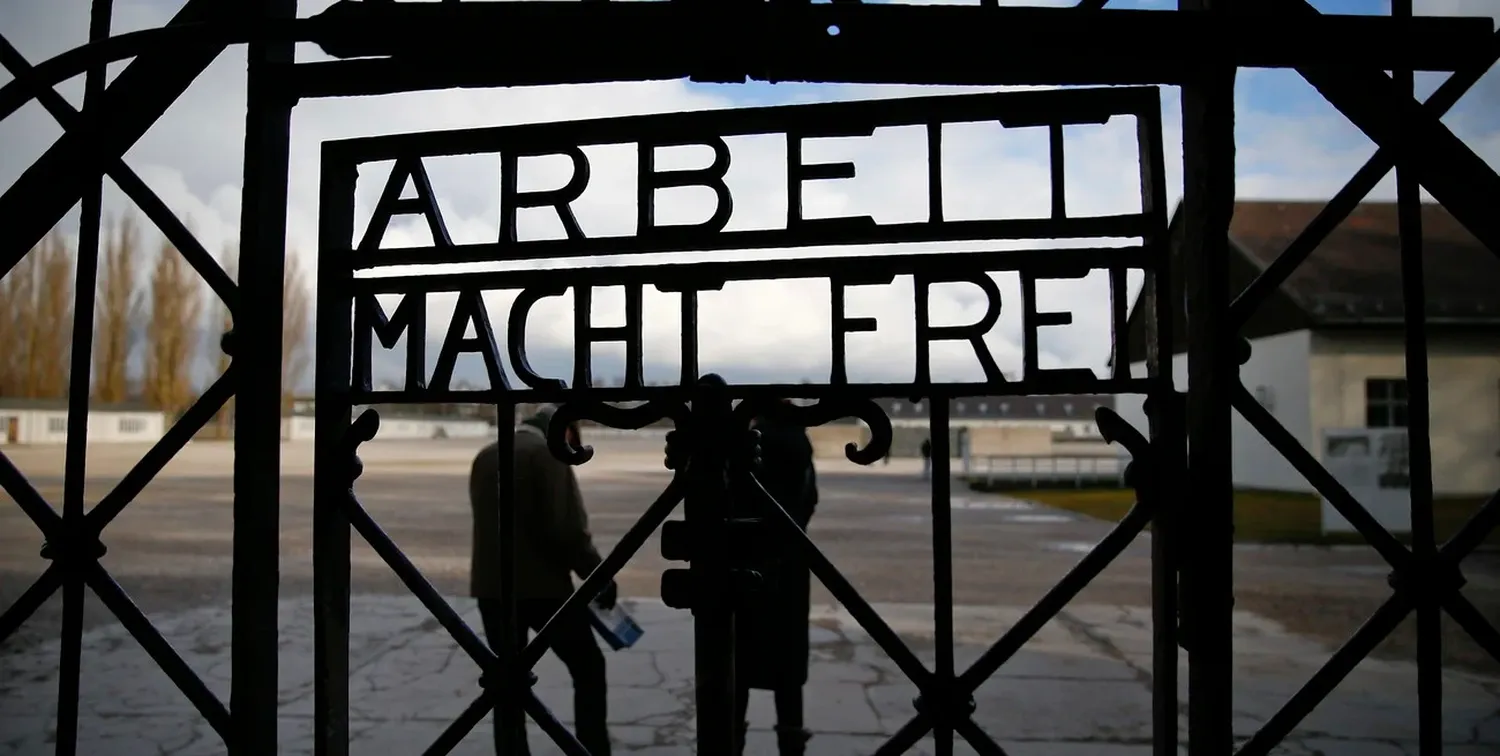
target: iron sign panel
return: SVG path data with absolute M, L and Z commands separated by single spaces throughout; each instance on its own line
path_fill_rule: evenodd
M 957 395 L 1146 392 L 1146 379 L 1131 377 L 1122 359 L 1106 379 L 1086 369 L 1043 370 L 1037 365 L 1036 328 L 1070 323 L 1069 313 L 1044 311 L 1035 298 L 1038 279 L 1079 278 L 1098 268 L 1109 271 L 1114 351 L 1126 354 L 1126 270 L 1156 271 L 1164 265 L 1166 217 L 1158 94 L 1155 88 L 1106 88 L 993 93 L 706 111 L 371 137 L 324 144 L 319 295 L 353 305 L 352 399 L 357 402 L 498 401 L 557 401 L 584 389 L 600 400 L 643 399 L 695 384 L 697 376 L 696 296 L 734 281 L 816 277 L 830 282 L 833 370 L 819 386 L 733 386 L 735 396 L 758 393 L 815 397 L 835 392 L 860 396 L 901 395 L 923 387 Z M 944 125 L 988 121 L 1008 127 L 1044 127 L 1051 133 L 1051 216 L 987 221 L 944 218 L 941 157 Z M 869 217 L 809 218 L 802 213 L 802 187 L 808 181 L 852 178 L 853 163 L 810 163 L 801 156 L 804 139 L 871 135 L 879 127 L 922 126 L 927 134 L 928 213 L 925 221 L 881 225 Z M 1139 239 L 1131 245 L 928 254 L 886 254 L 476 272 L 378 275 L 381 268 L 679 252 L 935 242 L 939 241 Z M 1064 198 L 1062 128 L 1074 124 L 1100 124 L 1121 116 L 1136 118 L 1141 190 L 1140 212 L 1100 216 L 1070 216 Z M 914 276 L 917 320 L 916 372 L 908 384 L 850 384 L 844 366 L 845 336 L 876 329 L 874 318 L 851 318 L 843 311 L 844 291 L 851 286 L 885 284 L 902 275 Z M 495 242 L 456 244 L 448 232 L 422 160 L 465 154 L 497 154 L 501 165 L 500 232 Z M 787 149 L 787 217 L 783 229 L 727 230 L 734 199 L 725 179 L 731 159 L 726 137 L 785 134 Z M 590 238 L 569 207 L 588 188 L 591 167 L 583 146 L 635 145 L 638 153 L 636 234 Z M 682 295 L 681 387 L 646 386 L 643 381 L 642 300 L 645 286 Z M 536 374 L 528 363 L 524 334 L 529 311 L 540 299 L 566 295 L 571 288 L 577 315 L 573 380 Z M 1000 292 L 988 272 L 1019 271 L 1023 295 L 1023 377 L 1007 381 L 982 339 L 1001 314 Z M 962 326 L 934 326 L 926 318 L 927 289 L 944 282 L 973 282 L 989 302 L 981 320 Z M 716 197 L 709 219 L 690 225 L 660 225 L 653 210 L 658 190 L 690 186 L 709 188 Z M 933 384 L 928 349 L 935 341 L 962 341 L 971 344 L 986 376 L 980 383 Z M 572 165 L 571 178 L 560 188 L 525 193 L 517 188 L 516 167 L 521 156 L 564 155 Z M 367 228 L 354 229 L 354 182 L 360 164 L 395 161 Z M 408 339 L 405 385 L 401 389 L 374 391 L 370 379 L 373 344 L 392 348 L 404 333 Z M 457 303 L 431 375 L 427 371 L 426 297 L 433 292 L 457 292 Z M 604 341 L 626 344 L 624 386 L 595 387 L 590 365 L 591 346 Z M 601 286 L 624 286 L 627 313 L 624 327 L 596 327 L 589 316 L 592 289 Z M 567 234 L 561 239 L 518 240 L 515 219 L 521 208 L 552 208 Z M 426 247 L 383 248 L 382 240 L 393 218 L 406 215 L 424 220 L 434 241 Z M 705 146 L 714 156 L 708 167 L 664 171 L 654 164 L 656 147 Z M 465 352 L 482 356 L 492 388 L 458 391 L 450 386 L 454 363 Z M 500 331 L 480 294 L 491 290 L 520 290 Z M 375 298 L 384 293 L 404 296 L 390 313 Z M 400 197 L 406 186 L 415 186 L 416 197 Z

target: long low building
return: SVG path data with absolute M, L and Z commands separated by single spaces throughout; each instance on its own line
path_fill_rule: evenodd
M 66 399 L 40 399 L 0 397 L 0 444 L 64 444 L 68 434 L 68 408 Z M 153 443 L 165 433 L 166 421 L 164 413 L 138 403 L 96 404 L 89 407 L 87 430 L 89 443 Z
M 375 440 L 402 440 L 469 439 L 495 437 L 495 427 L 490 421 L 476 417 L 463 417 L 445 414 L 423 413 L 420 408 L 398 405 L 374 406 L 380 416 L 380 425 Z M 296 441 L 308 441 L 315 438 L 316 422 L 311 401 L 298 401 L 291 416 L 283 418 L 283 439 Z M 366 407 L 355 407 L 352 415 L 357 416 Z

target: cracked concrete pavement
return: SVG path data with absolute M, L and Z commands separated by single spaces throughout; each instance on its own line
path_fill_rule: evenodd
M 1149 754 L 1151 652 L 1149 540 L 1143 536 L 977 693 L 976 721 L 1015 755 Z M 231 516 L 227 446 L 194 443 L 109 527 L 105 564 L 191 666 L 224 701 L 228 697 Z M 1271 716 L 1389 594 L 1380 560 L 1368 549 L 1271 549 L 1236 549 L 1236 734 L 1246 738 Z M 351 717 L 355 751 L 420 752 L 478 694 L 477 669 L 358 538 L 352 553 Z M 927 485 L 902 461 L 868 470 L 832 459 L 818 463 L 822 503 L 809 531 L 821 549 L 928 665 L 933 662 L 931 504 Z M 956 491 L 952 499 L 956 654 L 961 669 L 1010 627 L 1110 526 L 1019 500 Z M 223 743 L 121 627 L 91 597 L 86 604 L 80 754 L 223 754 Z M 444 596 L 461 597 L 467 590 L 469 522 L 465 480 L 473 442 L 373 443 L 362 449 L 367 471 L 357 487 L 364 505 Z M 825 589 L 815 584 L 812 677 L 807 693 L 812 756 L 870 753 L 911 715 L 915 690 Z M 639 647 L 610 655 L 612 731 L 620 753 L 659 756 L 693 753 L 692 636 L 689 617 L 643 598 L 628 599 L 648 631 Z M 1418 730 L 1410 620 L 1302 723 L 1282 754 L 1414 754 Z M 309 753 L 311 733 L 311 454 L 291 444 L 285 449 L 281 512 L 281 752 Z M 0 649 L 0 755 L 50 753 L 57 689 L 59 599 L 55 597 Z M 1500 667 L 1456 628 L 1444 622 L 1444 737 L 1449 755 L 1500 754 Z M 658 440 L 600 441 L 598 457 L 578 470 L 599 547 L 608 549 L 666 483 Z M 39 538 L 15 506 L 0 501 L 0 606 L 7 605 L 40 572 Z M 1493 621 L 1500 619 L 1500 557 L 1479 553 L 1465 565 L 1465 593 Z M 654 596 L 664 562 L 654 536 L 618 577 L 623 597 Z M 87 501 L 98 501 L 141 450 L 90 449 Z M 60 495 L 61 456 L 49 449 L 17 449 L 12 457 L 48 498 Z M 572 704 L 562 665 L 548 655 L 539 667 L 541 697 L 566 721 Z M 775 753 L 769 697 L 752 701 L 751 756 Z M 456 751 L 471 754 L 491 751 L 487 720 Z M 478 625 L 472 601 L 452 598 L 467 620 Z M 537 756 L 557 753 L 535 732 Z
M 1140 608 L 1085 603 L 1068 608 L 975 692 L 977 723 L 1014 755 L 1149 755 L 1151 739 L 1150 617 Z M 420 753 L 478 694 L 478 670 L 414 597 L 360 595 L 352 603 L 350 710 L 353 752 Z M 101 625 L 84 636 L 80 753 L 192 756 L 224 753 L 221 739 L 118 625 Z M 843 608 L 823 605 L 813 611 L 806 721 L 815 734 L 808 753 L 835 756 L 871 753 L 914 714 L 915 688 Z M 670 756 L 694 753 L 692 617 L 647 599 L 626 602 L 647 632 L 637 647 L 608 654 L 611 733 L 619 753 Z M 1406 662 L 1368 660 L 1298 727 L 1279 753 L 1311 756 L 1416 754 L 1415 666 Z M 1276 624 L 1242 611 L 1236 615 L 1235 733 L 1247 738 L 1326 660 L 1329 648 L 1288 634 Z M 57 685 L 55 640 L 7 656 L 0 674 L 0 755 L 50 754 Z M 281 603 L 281 754 L 312 754 L 312 606 L 304 599 Z M 1444 672 L 1444 753 L 1465 756 L 1500 753 L 1500 679 L 1450 670 Z M 227 701 L 229 611 L 223 606 L 194 609 L 158 619 L 163 633 L 216 694 Z M 1021 609 L 958 607 L 955 612 L 957 662 L 961 671 L 1021 616 Z M 880 604 L 875 608 L 927 666 L 933 664 L 932 608 L 916 604 Z M 561 720 L 571 723 L 571 683 L 563 666 L 549 653 L 538 666 L 538 694 Z M 758 693 L 751 704 L 749 754 L 775 754 L 770 696 Z M 488 719 L 474 730 L 454 753 L 481 754 L 492 752 Z M 533 724 L 531 737 L 537 756 L 561 754 Z M 478 626 L 477 609 L 470 599 L 451 599 L 467 622 Z M 931 755 L 935 747 L 929 737 L 912 752 Z M 960 741 L 954 753 L 974 752 Z

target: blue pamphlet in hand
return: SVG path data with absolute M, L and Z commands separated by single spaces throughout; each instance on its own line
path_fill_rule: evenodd
M 596 602 L 589 602 L 589 619 L 594 628 L 609 646 L 616 651 L 628 648 L 635 644 L 643 634 L 643 630 L 634 620 L 618 603 L 613 608 L 605 609 Z

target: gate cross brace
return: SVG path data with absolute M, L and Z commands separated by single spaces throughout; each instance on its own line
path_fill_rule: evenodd
M 105 171 L 200 275 L 231 312 L 235 312 L 238 305 L 237 287 L 214 258 L 209 254 L 191 232 L 120 156 L 101 156 L 106 164 Z M 81 114 L 51 87 L 38 85 L 32 93 L 65 131 L 80 128 Z M 0 66 L 10 71 L 17 80 L 24 80 L 34 68 L 4 36 L 0 34 Z
M 132 636 L 197 709 L 222 738 L 229 738 L 229 711 L 179 655 L 99 561 L 107 553 L 97 531 L 87 519 L 75 525 L 65 522 L 16 469 L 9 460 L 0 452 L 0 484 L 34 519 L 46 538 L 40 555 L 50 562 L 46 570 L 0 617 L 0 643 L 16 630 L 65 582 L 81 580 L 89 586 Z
M 1397 150 L 1382 145 L 1273 262 L 1236 297 L 1230 306 L 1231 329 L 1235 333 L 1242 329 L 1259 305 L 1289 277 L 1395 166 Z M 1491 37 L 1489 50 L 1478 64 L 1451 74 L 1422 105 L 1424 112 L 1433 119 L 1441 119 L 1500 59 L 1500 30 Z M 1491 248 L 1500 255 L 1500 248 Z
M 876 751 L 877 756 L 892 756 L 906 752 L 937 724 L 947 724 L 957 729 L 962 722 L 972 724 L 972 693 L 992 676 L 1126 549 L 1160 511 L 1158 456 L 1149 441 L 1112 410 L 1101 408 L 1095 414 L 1101 433 L 1107 442 L 1118 443 L 1131 453 L 1132 460 L 1127 467 L 1127 480 L 1137 492 L 1137 503 L 1093 549 L 1076 564 L 1000 638 L 952 682 L 953 688 L 944 702 L 965 706 L 969 711 L 933 711 L 918 705 L 918 713 Z M 972 745 L 976 742 L 966 735 Z
M 1469 232 L 1500 256 L 1500 221 L 1490 205 L 1500 193 L 1500 176 L 1438 119 L 1437 114 L 1400 90 L 1390 76 L 1376 70 L 1357 71 L 1305 66 L 1296 68 L 1303 77 L 1381 149 L 1405 157 L 1402 161 L 1417 170 L 1420 182 Z M 1309 18 L 1322 14 L 1305 0 L 1273 0 L 1271 5 L 1292 17 Z M 1412 135 L 1406 140 L 1399 136 L 1403 120 Z
M 611 552 L 538 633 L 513 657 L 514 667 L 503 670 L 501 659 L 455 611 L 361 504 L 353 488 L 364 469 L 357 452 L 360 444 L 373 438 L 379 426 L 379 412 L 367 409 L 351 424 L 343 443 L 350 488 L 338 503 L 351 527 L 362 537 L 481 670 L 481 693 L 436 739 L 423 753 L 433 756 L 450 753 L 497 704 L 497 700 L 520 691 L 519 704 L 568 756 L 589 756 L 587 750 L 547 708 L 532 689 L 538 678 L 531 669 L 544 653 L 556 615 L 566 613 L 596 595 L 601 587 L 620 569 L 669 515 L 682 496 L 676 478 Z
M 1478 644 L 1496 658 L 1500 660 L 1500 636 L 1468 599 L 1459 592 L 1463 582 L 1458 565 L 1491 528 L 1500 509 L 1500 491 L 1426 564 L 1412 564 L 1391 574 L 1390 579 L 1394 592 L 1386 601 L 1274 715 L 1236 752 L 1236 756 L 1266 756 L 1370 653 L 1422 602 L 1436 602 L 1475 639 Z
M 229 737 L 229 715 L 227 709 L 166 641 L 98 560 L 106 553 L 100 537 L 107 524 L 124 509 L 232 396 L 236 370 L 234 362 L 100 502 L 76 525 L 66 522 L 4 454 L 0 451 L 0 489 L 4 490 L 33 521 L 45 539 L 41 555 L 51 563 L 40 577 L 0 616 L 0 643 L 18 629 L 65 581 L 83 579 L 222 737 Z
M 85 187 L 105 173 L 107 160 L 122 157 L 227 46 L 189 46 L 179 49 L 152 49 L 133 59 L 104 92 L 97 110 L 90 108 L 0 196 L 0 226 L 7 230 L 0 238 L 0 277 L 7 273 L 83 195 Z M 167 25 L 231 22 L 241 4 L 214 0 L 188 0 Z

